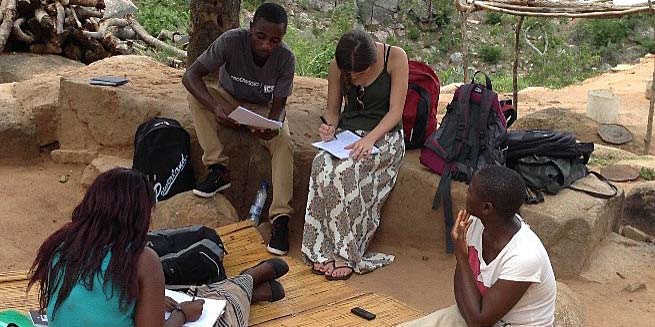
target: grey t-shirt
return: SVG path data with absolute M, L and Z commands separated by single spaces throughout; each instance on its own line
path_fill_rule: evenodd
M 292 51 L 283 43 L 274 49 L 264 65 L 260 67 L 254 63 L 250 40 L 250 33 L 248 29 L 237 28 L 225 32 L 214 41 L 197 59 L 207 69 L 211 72 L 219 71 L 219 84 L 238 100 L 258 104 L 268 104 L 273 97 L 287 97 L 291 94 L 296 60 Z

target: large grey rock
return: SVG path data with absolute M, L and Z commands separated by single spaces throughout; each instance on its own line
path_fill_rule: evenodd
M 631 189 L 627 195 L 622 208 L 620 224 L 625 225 L 631 225 L 651 235 L 655 235 L 655 181 L 642 183 Z
M 557 283 L 557 294 L 554 327 L 573 327 L 584 326 L 585 319 L 584 312 L 584 306 L 573 291 L 567 285 L 559 281 Z
M 81 183 L 84 187 L 88 187 L 95 180 L 97 176 L 105 172 L 115 168 L 131 168 L 132 164 L 132 160 L 111 156 L 102 155 L 92 160 L 90 164 L 86 166 L 82 174 Z
M 630 284 L 643 282 L 644 278 L 644 271 L 652 271 L 652 263 L 655 258 L 655 247 L 650 244 L 636 241 L 622 236 L 616 233 L 611 233 L 600 243 L 589 258 L 587 265 L 579 276 L 584 280 L 595 283 L 616 285 L 617 284 Z
M 0 140 L 2 140 L 2 151 L 0 151 L 0 159 L 26 159 L 38 157 L 39 149 L 36 140 L 36 130 L 34 126 L 30 115 L 21 110 L 11 92 L 12 84 L 9 83 L 5 84 L 0 84 Z
M 219 194 L 207 199 L 196 196 L 190 191 L 178 194 L 171 198 L 157 204 L 156 211 L 151 222 L 151 229 L 174 228 L 198 224 L 207 226 L 211 228 L 216 228 L 236 222 L 239 220 L 235 209 L 225 197 Z
M 97 156 L 97 152 L 93 151 L 85 150 L 76 150 L 58 149 L 51 152 L 50 153 L 51 158 L 54 162 L 66 164 L 68 163 L 79 164 L 88 164 L 92 162 Z
M 580 273 L 590 255 L 599 242 L 609 233 L 619 215 L 624 195 L 623 191 L 619 188 L 619 194 L 611 199 L 600 199 L 581 192 L 568 189 L 564 189 L 555 196 L 546 196 L 545 202 L 534 205 L 524 205 L 521 210 L 522 215 L 531 227 L 540 238 L 548 251 L 553 267 L 558 278 L 572 277 Z
M 38 55 L 26 53 L 9 53 L 5 54 L 0 54 L 0 83 L 4 83 L 22 81 L 30 79 L 36 75 L 43 74 L 55 75 L 60 73 L 77 69 L 84 66 L 84 64 L 66 58 L 61 56 L 53 55 Z
M 393 19 L 394 15 L 398 10 L 399 0 L 381 0 L 377 1 L 369 0 L 357 0 L 356 2 L 359 12 L 359 16 L 365 25 L 374 25 L 383 24 Z

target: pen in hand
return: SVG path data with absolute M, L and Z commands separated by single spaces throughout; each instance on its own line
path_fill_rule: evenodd
M 194 301 L 197 295 L 198 290 L 197 286 L 194 290 L 193 296 L 191 301 Z
M 320 116 L 321 121 L 325 124 L 331 127 L 332 127 L 332 125 L 328 123 L 324 117 L 322 116 Z M 333 136 L 335 140 L 337 138 L 336 134 L 336 130 Z

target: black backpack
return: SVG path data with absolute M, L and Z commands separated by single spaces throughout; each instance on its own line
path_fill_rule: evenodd
M 162 229 L 149 232 L 147 236 L 147 243 L 160 257 L 167 285 L 199 285 L 211 283 L 223 280 L 227 278 L 222 261 L 226 252 L 222 241 L 213 229 L 199 225 L 194 225 L 187 227 L 172 229 Z
M 469 183 L 476 170 L 491 165 L 504 165 L 505 159 L 502 147 L 505 141 L 507 130 L 506 118 L 501 110 L 497 93 L 493 91 L 490 79 L 485 73 L 486 85 L 477 84 L 473 81 L 458 88 L 451 103 L 447 107 L 447 112 L 440 126 L 427 140 L 421 154 L 421 162 L 442 176 L 433 201 L 433 209 L 438 209 L 443 200 L 446 225 L 446 251 L 451 254 L 454 249 L 450 234 L 454 222 L 452 212 L 451 178 Z
M 195 185 L 195 177 L 190 161 L 190 137 L 187 131 L 174 119 L 155 117 L 139 126 L 135 135 L 134 145 L 133 168 L 145 174 L 153 186 L 154 192 L 158 201 L 165 200 L 179 193 L 193 189 Z

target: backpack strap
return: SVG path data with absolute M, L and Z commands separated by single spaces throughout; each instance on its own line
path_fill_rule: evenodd
M 615 185 L 600 174 L 594 171 L 590 171 L 589 174 L 593 174 L 595 176 L 601 181 L 608 185 L 613 189 L 612 194 L 608 194 L 596 192 L 584 189 L 578 188 L 572 185 L 568 186 L 569 188 L 574 190 L 583 192 L 595 197 L 603 199 L 608 199 L 613 197 L 617 195 L 618 193 L 618 189 Z
M 485 77 L 486 88 L 489 90 L 493 90 L 491 80 L 487 74 L 481 71 L 476 71 L 473 76 L 472 79 L 471 84 L 475 84 L 475 78 L 478 73 L 482 73 Z
M 430 110 L 430 94 L 423 88 L 415 84 L 410 83 L 408 87 L 418 93 L 420 98 L 416 110 L 416 117 L 413 130 L 409 144 L 417 147 L 421 147 L 425 139 L 424 135 L 425 131 L 428 121 L 428 117 Z
M 391 47 L 392 47 L 391 45 L 383 44 L 383 51 L 385 52 L 384 63 L 384 70 L 387 71 L 388 62 L 390 54 Z
M 451 190 L 453 162 L 459 155 L 463 147 L 468 131 L 468 122 L 470 114 L 470 97 L 474 87 L 473 83 L 461 86 L 457 101 L 461 109 L 456 112 L 456 120 L 458 127 L 455 148 L 445 149 L 447 156 L 443 174 L 441 178 L 434 196 L 432 209 L 436 210 L 440 207 L 443 200 L 443 206 L 445 226 L 446 253 L 454 253 L 454 246 L 450 232 L 454 224 L 452 209 L 452 197 Z
M 483 89 L 482 98 L 479 115 L 476 128 L 478 132 L 477 140 L 473 140 L 471 161 L 469 164 L 470 168 L 470 172 L 467 176 L 467 180 L 471 179 L 474 171 L 476 170 L 481 149 L 486 146 L 485 141 L 487 137 L 487 130 L 488 120 L 491 114 L 492 102 L 495 97 L 495 92 L 487 89 Z

